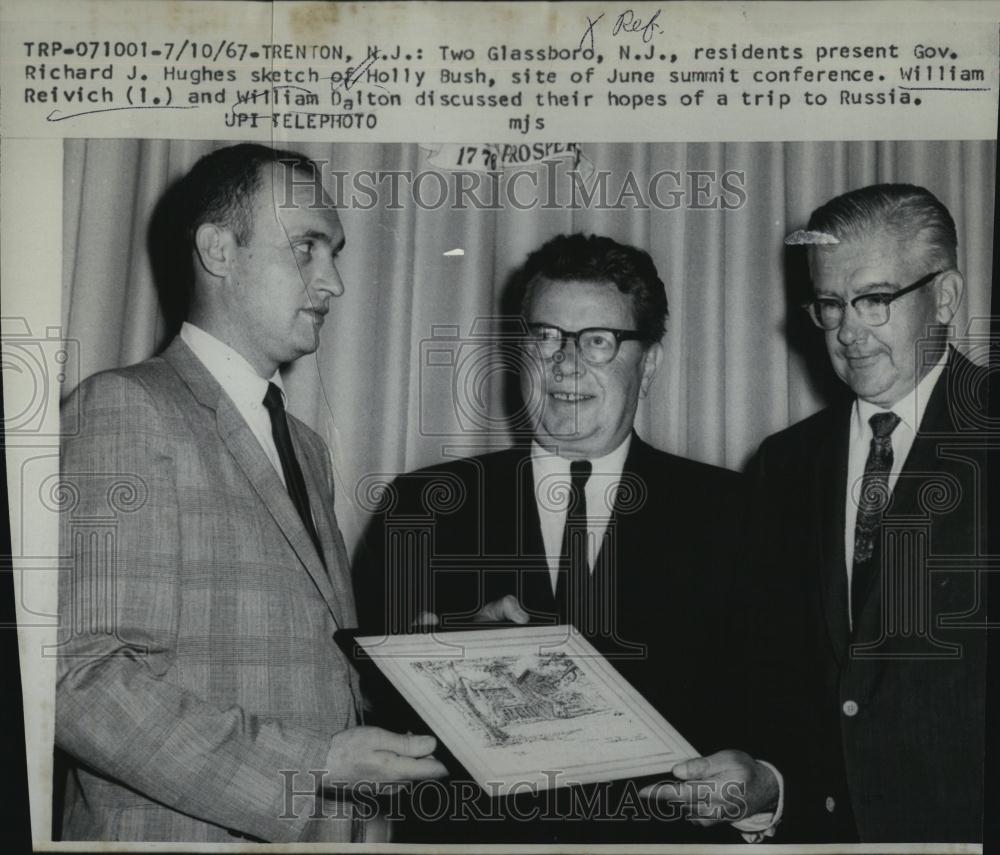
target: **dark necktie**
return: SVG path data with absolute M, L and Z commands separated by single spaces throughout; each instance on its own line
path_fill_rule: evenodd
M 891 411 L 873 415 L 869 420 L 873 435 L 863 476 L 856 520 L 851 588 L 852 622 L 857 625 L 868 590 L 879 573 L 881 554 L 876 548 L 881 520 L 889 501 L 888 479 L 893 462 L 891 434 L 900 422 L 900 417 Z
M 560 618 L 563 623 L 574 623 L 580 626 L 585 612 L 590 578 L 588 563 L 587 514 L 585 487 L 592 470 L 592 464 L 586 460 L 573 460 L 570 466 L 571 483 L 569 500 L 560 553 L 560 571 L 557 578 L 556 603 L 559 609 Z
M 313 522 L 308 495 L 302 472 L 296 457 L 290 435 L 281 390 L 274 384 L 270 382 L 263 403 L 269 413 L 272 429 L 272 435 L 276 446 L 288 492 L 293 503 L 322 560 L 323 556 L 318 535 Z

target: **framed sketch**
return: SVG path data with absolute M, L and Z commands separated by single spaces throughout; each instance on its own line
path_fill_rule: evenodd
M 1000 446 L 1000 423 L 980 411 L 1000 352 L 995 241 L 1000 0 L 851 2 L 393 3 L 0 0 L 0 270 L 0 420 L 9 539 L 0 567 L 1 651 L 9 689 L 2 827 L 14 850 L 69 851 L 90 840 L 261 851 L 256 841 L 378 847 L 397 806 L 413 811 L 390 829 L 407 851 L 498 849 L 501 836 L 560 852 L 709 841 L 632 788 L 700 750 L 748 749 L 782 773 L 787 803 L 772 838 L 777 845 L 975 852 L 997 848 L 1000 705 L 988 703 L 1000 654 L 993 532 L 986 450 Z M 529 452 L 546 396 L 524 394 L 532 378 L 570 379 L 555 355 L 576 354 L 580 329 L 632 323 L 541 318 L 567 333 L 544 369 L 527 354 L 517 271 L 549 241 L 590 234 L 647 254 L 670 307 L 660 360 L 642 395 L 610 419 L 590 381 L 555 406 L 608 425 L 630 423 L 648 464 L 595 475 L 608 527 L 593 532 L 595 589 L 615 593 L 600 654 L 563 628 L 517 628 L 368 639 L 368 668 L 393 682 L 414 710 L 366 694 L 370 722 L 404 734 L 418 714 L 471 776 L 443 785 L 429 777 L 378 803 L 379 815 L 362 822 L 363 797 L 347 802 L 340 769 L 325 768 L 331 738 L 356 721 L 354 676 L 331 634 L 410 626 L 414 614 L 442 599 L 439 629 L 537 577 L 547 599 L 551 577 L 541 519 L 559 547 L 566 479 L 536 471 Z M 954 352 L 983 369 L 957 374 L 942 414 L 963 415 L 964 437 L 910 420 L 930 451 L 919 466 L 896 451 L 898 481 L 914 500 L 887 542 L 884 586 L 872 580 L 864 634 L 848 634 L 850 526 L 836 533 L 855 480 L 820 449 L 851 438 L 818 429 L 815 456 L 829 464 L 821 479 L 772 438 L 854 395 L 837 371 L 837 335 L 801 305 L 815 297 L 806 248 L 783 243 L 819 206 L 854 190 L 888 184 L 926 187 L 950 214 L 964 291 L 949 326 Z M 256 330 L 291 323 L 315 349 L 281 368 L 284 404 L 310 448 L 296 444 L 320 551 L 287 488 L 268 414 L 255 426 L 233 411 L 233 434 L 208 429 L 205 402 L 179 400 L 170 374 L 155 395 L 143 381 L 191 315 L 193 259 L 183 180 L 200 161 L 242 142 L 302 153 L 319 168 L 345 239 L 330 275 L 305 288 L 315 233 L 290 244 L 280 280 L 247 261 L 259 286 L 288 283 L 280 299 L 255 300 Z M 766 441 L 768 473 L 791 479 L 761 488 L 751 524 L 728 518 L 726 495 Z M 316 207 L 284 204 L 272 180 L 244 190 L 237 232 L 272 223 Z M 933 279 L 893 303 L 896 322 L 852 354 L 882 364 L 873 344 L 934 291 Z M 467 822 L 465 793 L 482 785 L 495 822 Z M 116 402 L 83 407 L 93 388 L 133 390 Z M 491 798 L 495 788 L 544 787 L 535 800 Z M 92 453 L 65 455 L 90 425 L 99 426 Z M 879 276 L 902 290 L 933 267 Z M 251 352 L 286 335 L 239 336 Z M 837 490 L 836 515 L 807 513 Z M 734 700 L 730 668 L 748 690 Z M 878 684 L 876 695 L 838 689 Z
M 699 755 L 693 746 L 641 696 L 599 652 L 572 627 L 518 627 L 445 633 L 356 637 L 356 642 L 484 789 L 497 796 L 528 788 L 541 789 L 666 773 L 678 762 Z

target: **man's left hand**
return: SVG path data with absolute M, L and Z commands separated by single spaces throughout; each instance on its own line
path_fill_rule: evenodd
M 669 773 L 679 780 L 659 782 L 643 788 L 639 795 L 645 798 L 655 798 L 660 805 L 679 807 L 686 813 L 689 821 L 702 826 L 736 822 L 759 813 L 776 810 L 779 794 L 778 779 L 769 768 L 742 751 L 724 750 L 708 756 L 696 758 L 677 764 Z

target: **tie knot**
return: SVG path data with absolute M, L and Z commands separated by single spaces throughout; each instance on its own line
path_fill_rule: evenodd
M 882 439 L 890 436 L 901 420 L 896 413 L 890 411 L 872 415 L 869 421 L 873 434 L 876 439 Z
M 276 384 L 269 382 L 267 391 L 263 400 L 263 404 L 267 410 L 273 413 L 278 412 L 282 412 L 284 408 L 283 400 L 281 391 Z
M 592 463 L 588 460 L 572 460 L 570 466 L 570 473 L 572 485 L 581 487 L 585 486 L 592 470 Z

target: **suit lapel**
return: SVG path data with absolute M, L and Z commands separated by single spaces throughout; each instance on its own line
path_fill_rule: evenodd
M 885 514 L 885 524 L 891 526 L 893 519 L 918 518 L 926 516 L 926 510 L 921 507 L 920 493 L 926 485 L 926 479 L 912 477 L 919 473 L 935 473 L 947 468 L 949 463 L 940 459 L 937 453 L 943 438 L 955 435 L 956 428 L 950 412 L 949 399 L 950 372 L 959 368 L 964 359 L 952 347 L 946 365 L 932 390 L 908 455 L 903 463 Z M 855 626 L 867 623 L 873 618 L 878 619 L 879 610 L 875 607 L 879 599 L 873 595 L 881 589 L 874 579 L 869 579 L 869 588 L 864 594 L 864 607 L 861 615 L 855 617 Z M 877 545 L 875 560 L 883 560 Z
M 837 408 L 833 415 L 833 426 L 819 442 L 815 452 L 815 469 L 813 479 L 815 490 L 814 515 L 820 577 L 819 583 L 828 633 L 836 658 L 842 667 L 845 663 L 849 638 L 847 583 L 844 544 L 846 519 L 845 514 L 847 480 L 850 404 Z
M 938 456 L 938 449 L 943 439 L 955 435 L 956 431 L 949 408 L 949 372 L 962 358 L 953 350 L 946 365 L 932 391 L 909 453 L 901 468 L 889 511 L 892 517 L 902 517 L 922 513 L 919 504 L 919 484 L 911 477 L 906 477 L 912 473 L 927 473 L 942 470 L 943 462 Z
M 530 612 L 551 615 L 558 610 L 552 590 L 534 485 L 534 475 L 530 451 L 526 451 L 517 458 L 508 477 L 514 477 L 512 496 L 517 498 L 511 503 L 515 520 L 518 541 L 517 556 L 523 560 L 526 569 L 521 574 L 523 603 Z
M 199 402 L 215 411 L 219 436 L 250 482 L 261 501 L 276 522 L 283 535 L 301 562 L 338 623 L 340 614 L 331 584 L 310 537 L 286 489 L 250 428 L 228 396 L 210 373 L 181 339 L 177 338 L 163 353 L 163 357 L 172 364 Z M 311 496 L 318 496 L 315 481 L 308 481 Z
M 648 447 L 633 430 L 629 449 L 623 467 L 621 478 L 609 519 L 595 561 L 593 571 L 593 584 L 596 590 L 608 590 L 603 578 L 608 571 L 607 564 L 611 548 L 610 541 L 613 531 L 618 543 L 618 553 L 620 553 L 624 541 L 621 530 L 621 525 L 635 515 L 621 515 L 619 507 L 623 497 L 634 494 L 636 489 L 630 482 L 642 480 L 641 472 L 646 472 L 648 467 L 644 466 L 642 460 Z M 610 581 L 613 592 L 621 591 L 626 588 L 618 578 Z M 616 565 L 616 574 L 621 572 L 620 560 Z
M 290 417 L 291 432 L 297 456 L 303 463 L 303 473 L 317 530 L 325 556 L 335 558 L 333 563 L 327 562 L 325 577 L 332 587 L 332 597 L 327 598 L 339 626 L 353 625 L 353 621 L 345 624 L 342 604 L 353 602 L 353 593 L 349 586 L 349 567 L 346 551 L 331 503 L 332 491 L 322 483 L 320 474 L 326 470 L 321 461 L 317 460 L 300 438 L 297 424 Z

